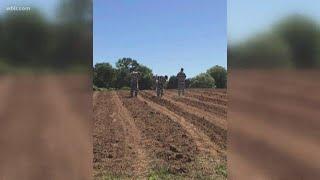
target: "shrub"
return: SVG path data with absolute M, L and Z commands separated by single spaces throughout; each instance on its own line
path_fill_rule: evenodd
M 211 88 L 215 87 L 215 80 L 207 73 L 202 73 L 200 74 L 195 77 L 191 79 L 190 87 L 193 88 Z

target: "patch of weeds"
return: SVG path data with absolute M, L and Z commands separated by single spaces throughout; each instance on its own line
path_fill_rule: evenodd
M 180 179 L 184 179 L 181 176 L 177 175 L 171 173 L 168 168 L 163 167 L 155 170 L 152 170 L 147 177 L 148 180 L 165 180 Z
M 122 174 L 116 174 L 105 172 L 101 173 L 98 173 L 94 176 L 94 180 L 117 180 L 130 179 L 130 177 L 126 175 Z
M 215 167 L 215 170 L 217 174 L 222 176 L 226 178 L 227 178 L 227 166 L 224 162 L 224 164 L 220 164 Z

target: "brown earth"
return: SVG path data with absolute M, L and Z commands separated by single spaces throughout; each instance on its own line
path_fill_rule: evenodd
M 153 173 L 161 172 L 167 174 L 169 178 L 214 179 L 223 179 L 227 178 L 215 168 L 221 166 L 226 167 L 226 148 L 227 122 L 225 118 L 218 117 L 213 111 L 209 110 L 205 112 L 205 119 L 203 115 L 199 116 L 202 106 L 192 106 L 185 104 L 182 100 L 178 106 L 172 97 L 167 95 L 162 99 L 153 96 L 151 91 L 142 91 L 137 98 L 129 98 L 129 91 L 106 92 L 95 92 L 93 96 L 94 102 L 94 118 L 95 122 L 94 135 L 94 159 L 95 163 L 94 170 L 96 179 L 105 178 L 141 178 L 152 177 Z M 192 113 L 188 112 L 188 108 L 195 108 Z M 193 102 L 201 102 L 201 100 L 193 98 Z M 108 154 L 112 154 L 112 158 L 108 158 Z M 114 146 L 115 139 L 118 145 Z M 214 104 L 214 102 L 203 102 L 210 103 Z M 128 146 L 132 148 L 125 148 Z
M 181 102 L 188 105 L 198 108 L 199 108 L 205 111 L 210 112 L 218 116 L 222 117 L 226 119 L 227 113 L 227 108 L 225 105 L 221 105 L 216 103 L 217 101 L 213 103 L 200 100 L 196 98 L 190 97 L 189 96 L 179 97 L 176 93 L 169 91 L 167 91 L 166 94 L 168 96 L 173 100 L 177 102 Z M 191 94 L 193 93 L 188 93 Z
M 229 130 L 228 159 L 231 179 L 320 179 L 320 168 L 320 145 L 319 141 L 320 133 L 319 113 L 320 101 L 319 94 L 320 90 L 319 77 L 319 72 L 311 71 L 264 71 L 234 71 L 230 74 L 228 92 L 230 98 L 228 118 L 232 119 Z
M 87 117 L 90 115 L 90 110 L 84 110 L 79 107 L 83 104 L 74 105 L 70 98 L 71 95 L 80 99 L 86 104 L 90 104 L 90 98 L 86 99 L 83 97 L 89 97 L 87 93 L 83 91 L 74 91 L 74 95 L 64 90 L 67 88 L 81 89 L 84 84 L 75 83 L 69 87 L 64 87 L 62 82 L 64 78 L 69 78 L 69 75 L 27 75 L 25 76 L 6 76 L 0 77 L 0 118 L 1 122 L 0 131 L 0 179 L 11 179 L 15 180 L 26 179 L 90 179 L 92 172 L 91 173 L 92 150 L 90 128 L 90 122 Z M 77 76 L 78 79 L 84 79 L 84 76 Z
M 218 105 L 227 106 L 228 102 L 227 98 L 222 99 L 224 98 L 215 97 L 211 97 L 208 95 L 206 95 L 202 93 L 197 93 L 193 91 L 194 92 L 186 91 L 185 96 L 186 97 L 190 97 L 195 98 L 201 101 L 206 102 L 211 102 Z M 169 92 L 175 92 L 170 90 Z

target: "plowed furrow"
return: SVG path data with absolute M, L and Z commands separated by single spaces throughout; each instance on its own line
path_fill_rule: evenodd
M 125 139 L 126 143 L 131 150 L 132 148 L 132 152 L 131 155 L 133 155 L 137 156 L 135 161 L 133 165 L 134 166 L 135 176 L 141 176 L 146 174 L 147 172 L 147 168 L 149 165 L 149 159 L 148 159 L 145 151 L 142 146 L 141 135 L 140 131 L 139 131 L 134 122 L 134 120 L 131 116 L 131 115 L 128 111 L 122 104 L 122 103 L 115 91 L 111 92 L 111 101 L 115 103 L 115 111 L 112 118 L 116 118 L 120 120 L 121 124 L 124 129 L 125 133 Z
M 227 116 L 227 107 L 225 106 L 214 104 L 213 103 L 200 101 L 194 98 L 190 97 L 180 97 L 176 95 L 171 92 L 166 92 L 165 96 L 170 97 L 168 98 L 172 99 L 177 102 L 180 102 L 205 111 L 216 115 L 217 116 L 224 118 L 228 117 Z
M 202 89 L 187 89 L 186 93 L 187 92 L 195 93 L 202 94 L 203 94 L 207 96 L 212 97 L 224 99 L 227 99 L 227 94 L 225 93 L 223 93 L 215 91 L 215 89 L 210 89 L 206 90 Z
M 175 106 L 183 111 L 188 111 L 188 113 L 201 119 L 207 120 L 209 123 L 213 123 L 214 125 L 219 127 L 223 129 L 227 129 L 227 123 L 226 119 L 218 116 L 210 112 L 208 112 L 197 107 L 192 106 L 185 103 L 172 100 L 171 98 L 166 95 L 161 98 L 162 99 L 166 102 Z M 142 95 L 146 95 L 155 99 L 159 99 L 153 93 L 149 91 L 146 91 L 142 92 Z
M 227 106 L 228 102 L 226 99 L 222 99 L 217 97 L 211 97 L 207 95 L 195 93 L 193 92 L 186 92 L 185 96 L 188 97 L 190 97 L 198 99 L 198 100 L 212 103 L 224 106 Z
M 286 128 L 301 134 L 308 135 L 310 139 L 315 139 L 320 136 L 318 118 L 320 114 L 319 113 L 318 109 L 311 109 L 303 105 L 303 101 L 297 102 L 288 106 L 289 103 L 285 101 L 281 101 L 277 100 L 277 96 L 274 97 L 274 103 L 268 102 L 269 100 L 264 100 L 260 98 L 254 97 L 245 94 L 233 93 L 237 95 L 233 99 L 232 106 L 237 107 L 237 111 L 263 117 L 272 117 L 264 120 L 260 119 L 262 118 L 249 119 L 254 123 L 266 121 L 271 124 L 275 124 L 279 127 Z M 276 114 L 277 119 L 270 115 Z M 319 105 L 315 106 L 319 108 Z M 287 125 L 290 124 L 290 126 Z
M 73 179 L 90 178 L 92 174 L 91 172 L 92 165 L 91 122 L 88 118 L 90 110 L 81 111 L 81 105 L 75 106 L 70 98 L 72 92 L 67 92 L 65 91 L 60 79 L 55 76 L 47 75 L 45 81 L 44 86 L 41 92 L 44 92 L 44 101 L 45 110 L 43 111 L 44 115 L 39 121 L 45 119 L 47 120 L 41 129 L 43 147 L 45 152 L 49 153 L 44 155 L 44 157 L 51 157 L 47 159 L 54 167 L 50 170 L 46 170 L 53 175 L 54 179 Z M 87 94 L 77 94 L 72 96 L 78 97 L 78 99 L 89 98 Z M 60 175 L 59 172 L 64 172 L 65 174 Z M 50 141 L 50 145 L 46 144 Z M 71 171 L 64 171 L 68 169 Z M 49 173 L 48 177 L 50 177 Z
M 76 114 L 72 113 L 70 102 L 64 93 L 63 93 L 56 77 L 26 75 L 28 76 L 16 76 L 9 94 L 7 100 L 5 107 L 1 113 L 0 145 L 1 147 L 0 176 L 9 179 L 46 179 L 49 177 L 53 179 L 88 179 L 91 175 L 90 171 L 91 163 L 91 150 L 89 130 L 83 129 L 86 125 L 79 125 L 78 120 L 82 118 Z
M 155 111 L 149 107 L 147 103 L 140 100 L 136 98 L 127 98 L 128 92 L 120 92 L 119 94 L 124 105 L 127 108 L 134 120 L 134 122 L 141 132 L 143 145 L 152 159 L 151 168 L 156 169 L 160 167 L 167 167 L 171 173 L 176 173 L 183 174 L 188 172 L 193 169 L 195 158 L 198 153 L 197 146 L 192 138 L 182 126 L 174 121 L 169 117 L 165 115 Z
M 2 112 L 6 107 L 10 99 L 9 98 L 10 91 L 13 87 L 13 81 L 16 80 L 12 77 L 1 77 L 0 82 L 0 100 L 1 98 L 0 105 L 0 116 L 3 115 Z
M 133 172 L 134 168 L 130 165 L 133 160 L 127 155 L 126 151 L 129 147 L 126 147 L 125 134 L 124 129 L 121 123 L 121 119 L 117 118 L 115 108 L 116 107 L 115 102 L 111 100 L 111 96 L 109 92 L 99 92 L 94 103 L 94 111 L 93 109 L 94 117 L 93 146 L 93 151 L 94 155 L 93 159 L 95 174 L 96 178 L 97 177 L 103 176 L 104 173 L 121 176 L 124 175 L 133 175 L 127 173 Z
M 203 117 L 195 115 L 194 113 L 190 113 L 190 109 L 186 108 L 182 108 L 178 106 L 174 103 L 171 101 L 164 98 L 161 99 L 151 95 L 145 92 L 141 93 L 141 95 L 145 98 L 150 100 L 160 105 L 164 106 L 170 110 L 183 117 L 205 133 L 206 135 L 210 137 L 213 142 L 219 146 L 223 152 L 226 148 L 227 133 L 226 129 L 222 128 L 221 127 L 214 124 L 207 120 Z
M 208 153 L 212 155 L 213 156 L 217 155 L 217 150 L 218 148 L 211 142 L 209 137 L 200 131 L 198 131 L 196 127 L 184 118 L 169 110 L 167 108 L 153 102 L 147 99 L 140 96 L 137 98 L 142 101 L 147 103 L 151 108 L 160 113 L 162 113 L 181 125 L 191 136 L 194 139 L 195 143 L 199 149 L 202 153 Z

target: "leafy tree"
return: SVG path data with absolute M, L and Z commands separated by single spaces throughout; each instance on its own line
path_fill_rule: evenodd
M 191 79 L 192 78 L 187 78 L 185 81 L 185 87 L 188 88 L 190 87 Z
M 123 59 L 119 59 L 116 63 L 117 71 L 116 69 L 116 74 L 115 87 L 118 88 L 126 87 L 130 86 L 130 73 L 132 70 L 139 71 L 141 74 L 139 82 L 139 88 L 142 89 L 151 89 L 153 82 L 153 78 L 152 80 L 153 75 L 151 69 L 145 66 L 140 64 L 135 60 L 131 58 L 121 58 Z
M 116 63 L 116 67 L 119 69 L 125 69 L 130 71 L 132 69 L 136 69 L 139 65 L 139 63 L 135 60 L 131 58 L 121 58 L 123 59 L 119 59 Z
M 58 18 L 61 23 L 76 24 L 80 24 L 91 23 L 92 19 L 92 5 L 93 1 L 91 0 L 60 0 L 60 2 L 58 6 Z
M 170 76 L 167 86 L 168 89 L 177 89 L 178 85 L 178 81 L 177 77 L 173 75 L 174 76 Z
M 195 77 L 191 79 L 190 87 L 195 88 L 213 88 L 215 85 L 215 80 L 207 73 L 202 73 L 200 74 Z
M 119 88 L 126 87 L 130 86 L 130 70 L 132 69 L 136 69 L 139 65 L 137 61 L 130 58 L 121 58 L 123 59 L 119 59 L 116 63 L 116 69 L 117 67 L 116 74 L 115 87 L 121 89 Z
M 271 68 L 289 68 L 292 66 L 291 57 L 291 53 L 290 49 L 285 41 L 279 37 L 271 34 L 262 34 L 243 43 L 238 44 L 234 45 L 230 45 L 228 49 L 228 66 L 232 69 L 241 68 L 256 68 L 260 69 Z
M 320 60 L 319 56 L 320 44 L 320 29 L 319 24 L 308 17 L 296 14 L 288 17 L 282 20 L 278 23 L 267 33 L 257 34 L 255 37 L 251 38 L 247 41 L 241 43 L 230 45 L 228 48 L 228 67 L 233 68 L 293 68 L 291 67 L 300 68 L 307 68 L 320 67 Z
M 207 73 L 213 77 L 215 81 L 215 84 L 217 88 L 226 88 L 227 82 L 227 71 L 224 67 L 216 65 L 216 66 L 213 67 L 207 70 Z
M 125 69 L 116 69 L 116 79 L 114 83 L 114 87 L 118 89 L 119 89 L 123 87 L 129 87 L 130 85 L 130 74 L 129 70 Z
M 3 20 L 1 16 L 0 15 L 0 61 L 4 61 L 2 60 L 1 59 L 2 58 L 4 57 L 2 57 L 4 53 L 3 48 L 4 48 L 4 44 L 3 41 L 4 41 L 3 37 L 4 39 L 3 34 L 4 36 L 3 27 Z
M 136 70 L 141 73 L 141 77 L 139 83 L 139 88 L 142 90 L 147 89 L 151 89 L 151 88 L 153 84 L 153 78 L 152 80 L 153 75 L 152 70 L 145 66 L 141 65 L 139 65 Z
M 291 51 L 292 55 L 292 60 L 294 64 L 297 68 L 310 68 L 315 66 L 319 60 L 317 59 L 317 55 L 319 51 L 320 43 L 319 35 L 320 33 L 319 25 L 316 22 L 309 18 L 301 15 L 293 15 L 288 17 L 275 26 L 275 33 L 279 35 L 288 45 Z
M 110 88 L 112 87 L 114 79 L 115 79 L 115 71 L 112 66 L 108 63 L 97 63 L 94 68 L 94 73 L 93 82 L 97 87 Z
M 57 12 L 57 19 L 53 27 L 54 37 L 52 41 L 53 47 L 52 46 L 53 52 L 52 56 L 53 58 L 53 66 L 60 68 L 65 68 L 73 66 L 78 65 L 86 67 L 91 66 L 92 52 L 92 0 L 61 0 L 58 5 Z
M 8 60 L 11 65 L 22 66 L 37 66 L 48 63 L 48 58 L 49 38 L 50 34 L 49 29 L 49 25 L 47 21 L 40 12 L 34 9 L 34 10 L 26 12 L 24 11 L 12 12 L 8 11 L 3 18 L 3 38 L 1 42 L 3 45 L 3 54 L 4 58 Z

